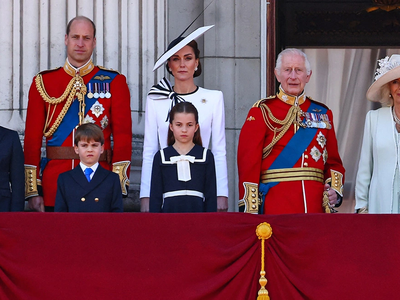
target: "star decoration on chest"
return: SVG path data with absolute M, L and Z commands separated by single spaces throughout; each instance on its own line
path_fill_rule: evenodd
M 90 109 L 94 115 L 98 118 L 103 112 L 105 110 L 103 106 L 100 102 L 96 101 L 92 106 Z

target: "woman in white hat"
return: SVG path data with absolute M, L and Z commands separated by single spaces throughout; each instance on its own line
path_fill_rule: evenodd
M 355 196 L 356 198 L 356 204 L 355 208 L 358 213 L 399 213 L 400 211 L 400 138 L 400 55 L 396 54 L 378 61 L 379 66 L 376 72 L 375 81 L 370 87 L 367 92 L 367 98 L 372 101 L 381 102 L 382 108 L 368 112 L 366 117 L 362 147 L 357 175 Z
M 195 39 L 214 26 L 205 26 L 198 29 L 185 38 L 179 37 L 170 43 L 166 52 L 156 62 L 153 71 L 166 62 L 167 71 L 174 76 L 174 87 L 165 78 L 158 84 L 153 86 L 148 95 L 146 102 L 144 146 L 140 193 L 141 203 L 141 212 L 149 212 L 149 200 L 152 165 L 154 154 L 160 149 L 167 147 L 167 137 L 169 124 L 168 115 L 171 108 L 176 104 L 182 101 L 192 102 L 199 112 L 199 122 L 203 147 L 207 148 L 211 145 L 211 150 L 215 159 L 217 186 L 217 195 L 218 211 L 226 211 L 228 207 L 228 188 L 225 133 L 225 120 L 223 95 L 221 91 L 205 89 L 194 84 L 194 77 L 201 75 L 201 64 L 199 58 L 200 52 Z

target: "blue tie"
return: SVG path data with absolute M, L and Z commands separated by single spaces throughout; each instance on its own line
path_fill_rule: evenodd
M 84 173 L 89 183 L 91 181 L 90 176 L 93 171 L 91 168 L 86 168 L 84 171 Z

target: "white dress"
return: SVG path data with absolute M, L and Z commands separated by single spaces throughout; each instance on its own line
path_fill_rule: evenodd
M 399 170 L 400 154 L 399 137 L 393 120 L 392 107 L 384 107 L 377 110 L 369 111 L 366 117 L 362 147 L 357 175 L 355 192 L 356 202 L 355 209 L 367 207 L 369 213 L 399 213 L 399 189 L 400 177 Z
M 177 94 L 186 101 L 191 102 L 198 109 L 200 130 L 203 146 L 208 149 L 211 143 L 211 150 L 214 156 L 215 161 L 217 184 L 217 195 L 228 197 L 228 183 L 226 153 L 225 124 L 224 103 L 222 91 L 204 89 L 199 87 L 195 92 L 187 94 Z M 169 121 L 166 121 L 171 105 L 171 99 L 165 99 L 159 100 L 152 95 L 148 95 L 146 100 L 145 121 L 145 129 L 140 194 L 140 198 L 146 197 L 150 197 L 150 187 L 153 157 L 158 150 L 167 147 L 167 141 Z

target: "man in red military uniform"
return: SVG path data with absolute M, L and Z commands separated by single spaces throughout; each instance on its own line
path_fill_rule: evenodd
M 73 150 L 75 129 L 79 124 L 91 122 L 99 125 L 102 129 L 105 137 L 104 152 L 100 158 L 100 165 L 119 174 L 123 194 L 126 195 L 128 191 L 132 145 L 131 144 L 132 137 L 130 101 L 130 95 L 125 76 L 115 71 L 94 65 L 91 59 L 92 54 L 96 44 L 96 31 L 94 23 L 86 17 L 80 16 L 71 20 L 67 26 L 65 38 L 65 44 L 67 48 L 67 58 L 64 66 L 56 69 L 41 72 L 34 77 L 29 93 L 24 144 L 25 162 L 25 196 L 28 200 L 30 209 L 38 211 L 52 211 L 54 208 L 58 174 L 75 168 L 79 163 L 79 158 Z M 41 159 L 41 150 L 43 135 L 46 139 L 46 156 Z
M 275 74 L 280 85 L 279 92 L 274 96 L 258 101 L 250 110 L 240 133 L 238 151 L 239 193 L 239 210 L 252 213 L 278 214 L 291 213 L 307 213 L 328 212 L 332 211 L 334 206 L 340 205 L 343 196 L 344 168 L 338 152 L 337 142 L 334 129 L 332 112 L 326 106 L 307 97 L 303 90 L 311 75 L 311 68 L 305 53 L 297 49 L 286 49 L 279 54 L 276 65 Z

